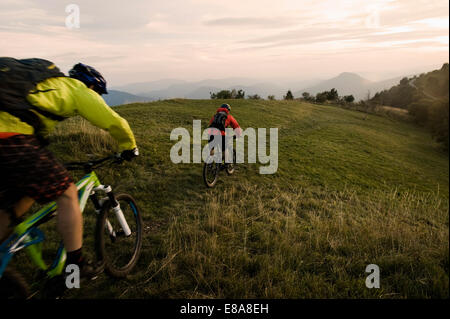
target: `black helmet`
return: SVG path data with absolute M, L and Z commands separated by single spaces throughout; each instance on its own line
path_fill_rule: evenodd
M 69 72 L 69 76 L 78 80 L 84 83 L 89 89 L 92 85 L 94 90 L 100 95 L 108 93 L 106 89 L 106 81 L 100 73 L 94 68 L 90 66 L 86 65 L 82 63 L 77 63 L 79 64 L 74 65 L 72 69 Z
M 228 104 L 223 104 L 222 103 L 221 108 L 225 108 L 229 110 L 227 111 L 231 111 L 231 106 Z

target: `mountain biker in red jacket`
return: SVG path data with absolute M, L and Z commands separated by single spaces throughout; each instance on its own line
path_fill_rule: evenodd
M 222 135 L 221 141 L 222 153 L 224 157 L 226 144 L 225 139 L 226 133 L 225 128 L 230 127 L 234 129 L 237 137 L 240 137 L 242 133 L 240 126 L 236 119 L 230 114 L 231 110 L 231 106 L 228 104 L 223 104 L 216 110 L 216 114 L 214 114 L 209 123 L 209 128 L 208 132 L 209 136 L 209 142 L 211 146 L 211 150 L 214 145 L 212 142 L 214 141 L 214 137 L 220 133 L 221 137 Z M 217 120 L 222 113 L 225 119 L 224 118 L 224 123 L 218 124 Z

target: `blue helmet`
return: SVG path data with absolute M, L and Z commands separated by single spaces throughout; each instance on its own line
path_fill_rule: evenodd
M 69 76 L 78 80 L 84 83 L 89 89 L 92 85 L 94 90 L 100 95 L 108 93 L 106 89 L 106 81 L 100 73 L 94 68 L 90 66 L 86 65 L 82 63 L 77 63 L 79 64 L 74 65 L 72 69 L 69 72 Z
M 223 104 L 222 103 L 221 108 L 225 108 L 229 110 L 227 111 L 231 111 L 231 106 L 228 104 Z

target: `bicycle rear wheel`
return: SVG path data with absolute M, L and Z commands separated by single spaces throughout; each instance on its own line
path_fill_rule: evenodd
M 234 173 L 236 165 L 236 152 L 233 148 L 233 162 L 231 163 L 226 163 L 226 171 L 228 175 L 232 175 Z
M 126 236 L 111 206 L 111 202 L 107 201 L 104 205 L 97 220 L 96 231 L 96 247 L 98 259 L 105 262 L 105 271 L 111 276 L 120 278 L 126 276 L 133 268 L 136 264 L 140 254 L 142 243 L 142 216 L 134 199 L 129 194 L 120 194 L 115 197 L 119 203 L 126 221 L 131 231 L 130 235 Z
M 5 299 L 26 299 L 30 296 L 30 292 L 29 287 L 25 280 L 18 272 L 11 268 L 7 268 L 3 273 L 2 277 L 0 279 L 0 299 L 4 300 Z

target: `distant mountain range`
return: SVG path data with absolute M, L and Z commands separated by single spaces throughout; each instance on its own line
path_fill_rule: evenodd
M 371 96 L 378 92 L 398 84 L 402 77 L 397 77 L 377 82 L 374 82 L 364 78 L 354 73 L 345 72 L 333 78 L 319 83 L 319 84 L 294 92 L 293 93 L 295 97 L 300 97 L 304 91 L 314 95 L 320 92 L 327 91 L 333 88 L 337 90 L 340 96 L 349 95 L 353 95 L 356 101 L 367 98 L 368 94 Z
M 151 91 L 163 90 L 173 85 L 188 83 L 186 81 L 174 79 L 163 79 L 159 80 L 146 82 L 133 83 L 121 86 L 115 87 L 113 89 L 126 92 L 137 95 L 144 95 Z
M 128 103 L 132 102 L 174 98 L 203 99 L 210 99 L 210 92 L 217 92 L 222 90 L 243 89 L 247 96 L 257 94 L 265 99 L 268 95 L 275 95 L 276 98 L 281 99 L 289 89 L 293 92 L 294 97 L 300 97 L 304 91 L 314 95 L 320 92 L 330 90 L 336 88 L 340 96 L 349 95 L 353 95 L 356 100 L 365 99 L 370 91 L 371 96 L 378 92 L 398 84 L 402 77 L 398 77 L 376 82 L 366 79 L 354 73 L 345 72 L 333 78 L 323 81 L 304 81 L 302 82 L 282 84 L 267 82 L 261 82 L 255 79 L 243 78 L 208 79 L 203 81 L 191 82 L 173 79 L 168 79 L 130 84 L 114 88 L 114 97 L 110 98 L 112 105 L 116 105 L 123 100 Z M 304 87 L 304 89 L 294 90 L 299 87 Z M 125 95 L 127 91 L 129 95 Z
M 110 106 L 114 106 L 131 103 L 138 102 L 147 102 L 153 100 L 152 98 L 134 95 L 126 92 L 115 90 L 108 90 L 108 94 L 104 95 L 103 96 L 104 99 L 106 103 Z
M 215 92 L 226 89 L 230 90 L 234 89 L 238 90 L 241 89 L 245 91 L 246 95 L 252 95 L 257 94 L 264 98 L 271 94 L 281 99 L 286 94 L 287 90 L 294 87 L 294 85 L 283 85 L 267 82 L 262 82 L 254 79 L 246 78 L 226 78 L 224 79 L 210 79 L 194 82 L 190 82 L 179 80 L 169 79 L 131 84 L 115 87 L 115 91 L 121 91 L 148 98 L 155 100 L 173 98 L 206 99 L 210 99 L 210 92 Z M 295 84 L 296 88 L 300 85 L 310 85 L 318 81 L 303 81 Z

